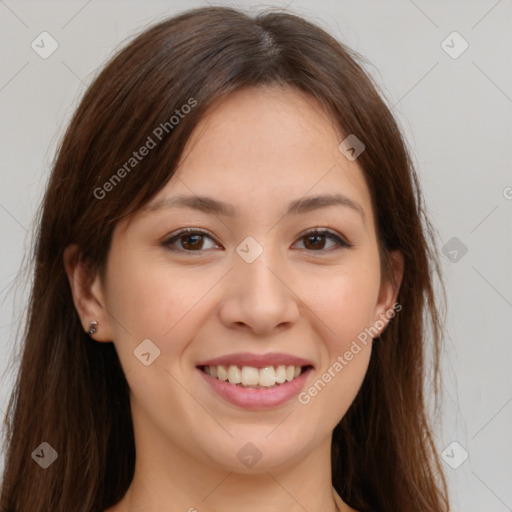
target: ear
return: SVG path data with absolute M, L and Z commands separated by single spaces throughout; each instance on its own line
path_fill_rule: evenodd
M 384 331 L 391 318 L 394 316 L 394 308 L 402 280 L 404 268 L 404 259 L 403 254 L 398 250 L 389 252 L 390 266 L 390 276 L 382 276 L 378 300 L 375 313 L 374 324 L 375 328 L 378 332 L 377 337 Z M 401 305 L 397 305 L 396 311 L 401 310 Z
M 63 256 L 63 261 L 66 273 L 69 281 L 76 310 L 81 320 L 82 325 L 85 332 L 89 331 L 90 322 L 97 321 L 96 332 L 89 335 L 97 341 L 104 342 L 108 342 L 112 341 L 112 334 L 109 323 L 109 316 L 105 306 L 103 287 L 99 276 L 86 266 L 79 256 L 78 249 L 75 243 L 65 248 Z

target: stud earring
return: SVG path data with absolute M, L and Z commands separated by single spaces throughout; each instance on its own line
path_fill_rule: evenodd
M 90 324 L 89 328 L 88 333 L 89 334 L 91 335 L 95 333 L 97 329 L 98 323 L 97 321 L 92 321 Z

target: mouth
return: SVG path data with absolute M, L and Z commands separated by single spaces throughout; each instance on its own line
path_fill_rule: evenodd
M 255 354 L 249 353 L 237 353 L 199 362 L 196 367 L 199 374 L 213 395 L 225 402 L 240 408 L 252 410 L 266 410 L 286 404 L 296 397 L 305 386 L 308 379 L 314 370 L 314 366 L 311 361 L 288 354 L 280 353 Z
M 234 365 L 201 365 L 197 368 L 207 375 L 219 381 L 235 386 L 243 388 L 263 389 L 276 388 L 297 379 L 306 372 L 314 367 L 311 365 L 305 365 L 301 366 L 293 365 L 287 365 L 267 366 L 260 368 L 252 366 L 240 366 Z

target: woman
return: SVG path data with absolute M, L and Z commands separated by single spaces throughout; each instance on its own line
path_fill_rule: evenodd
M 448 512 L 446 487 L 435 450 L 423 395 L 426 330 L 433 332 L 433 371 L 436 376 L 441 328 L 431 280 L 438 268 L 434 241 L 408 151 L 395 121 L 353 53 L 315 25 L 291 14 L 273 13 L 252 17 L 231 8 L 211 7 L 189 11 L 147 29 L 111 60 L 87 91 L 61 143 L 43 203 L 35 252 L 35 272 L 20 372 L 6 418 L 8 447 L 0 510 L 22 512 L 212 510 L 277 511 L 303 510 Z

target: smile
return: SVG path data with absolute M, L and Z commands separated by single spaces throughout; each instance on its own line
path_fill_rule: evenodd
M 276 407 L 292 400 L 304 388 L 306 381 L 314 369 L 313 362 L 295 355 L 277 352 L 259 354 L 245 352 L 228 354 L 210 359 L 199 361 L 196 365 L 197 370 L 213 396 L 238 407 L 246 409 L 259 410 Z
M 267 366 L 262 368 L 258 368 L 250 366 L 243 366 L 231 365 L 227 366 L 223 365 L 207 365 L 200 368 L 203 372 L 220 381 L 239 386 L 257 388 L 267 388 L 280 385 L 286 382 L 290 382 L 299 377 L 304 369 L 309 367 L 304 367 L 292 365 Z

